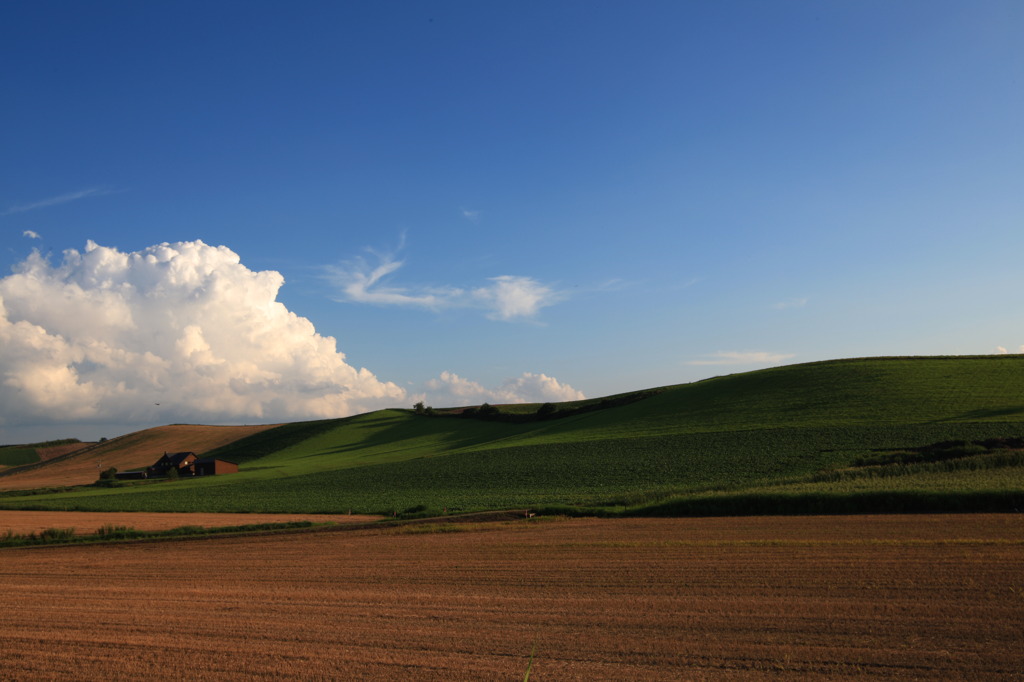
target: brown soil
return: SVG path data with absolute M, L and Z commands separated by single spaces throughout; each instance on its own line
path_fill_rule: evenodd
M 529 520 L 445 527 L 462 532 L 423 532 L 433 526 L 158 543 L 0 550 L 0 670 L 11 679 L 237 679 L 241 678 L 411 680 L 522 680 L 534 652 L 530 680 L 830 679 L 1019 679 L 1024 666 L 1019 629 L 1024 618 L 1024 517 L 1017 515 L 826 517 L 729 519 Z
M 232 426 L 172 425 L 148 429 L 113 439 L 79 454 L 73 454 L 65 459 L 53 459 L 40 466 L 34 466 L 22 471 L 13 471 L 0 477 L 0 490 L 23 489 L 57 486 L 83 485 L 95 482 L 100 471 L 112 467 L 122 471 L 146 467 L 154 463 L 166 452 L 192 451 L 199 455 L 253 434 L 271 428 L 276 425 Z
M 42 461 L 47 461 L 94 445 L 96 443 L 82 442 L 46 447 L 36 448 L 36 452 Z
M 356 515 L 245 513 L 166 513 L 144 512 L 74 512 L 52 511 L 20 511 L 0 510 L 0 535 L 7 531 L 19 534 L 36 533 L 49 528 L 74 528 L 77 534 L 90 534 L 107 525 L 126 526 L 143 531 L 164 530 L 186 526 L 218 527 L 268 523 L 281 523 L 295 521 L 354 523 L 375 521 L 383 517 Z

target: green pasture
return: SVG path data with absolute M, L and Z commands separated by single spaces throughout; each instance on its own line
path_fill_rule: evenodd
M 40 461 L 39 455 L 37 453 L 35 447 L 25 446 L 8 446 L 4 447 L 0 447 L 0 467 L 10 467 L 33 463 Z
M 910 511 L 972 499 L 977 506 L 1012 505 L 1024 488 L 1024 464 L 1010 456 L 983 454 L 960 463 L 853 467 L 881 452 L 947 441 L 1024 437 L 1024 356 L 988 356 L 947 358 L 879 358 L 810 363 L 722 377 L 668 388 L 635 402 L 562 418 L 516 423 L 457 417 L 416 415 L 410 410 L 386 410 L 343 419 L 291 424 L 257 434 L 208 454 L 241 463 L 238 475 L 49 494 L 0 496 L 1 507 L 98 510 L 421 513 L 521 507 L 567 506 L 619 513 L 701 512 L 707 508 L 761 509 L 744 500 L 782 500 L 780 510 L 798 499 L 839 510 L 853 498 L 868 509 L 886 494 L 894 511 L 902 503 Z M 524 415 L 540 406 L 516 407 Z

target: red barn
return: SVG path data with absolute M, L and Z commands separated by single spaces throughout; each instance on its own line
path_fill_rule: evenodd
M 197 459 L 192 465 L 195 476 L 219 475 L 224 474 L 237 473 L 239 469 L 238 464 L 225 460 L 209 458 Z

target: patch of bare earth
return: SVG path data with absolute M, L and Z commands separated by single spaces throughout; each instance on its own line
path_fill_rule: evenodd
M 148 429 L 112 439 L 64 459 L 57 459 L 19 471 L 12 471 L 0 477 L 0 490 L 25 489 L 58 486 L 85 485 L 96 481 L 101 470 L 113 467 L 121 471 L 143 468 L 153 464 L 166 452 L 192 451 L 199 455 L 275 426 L 271 425 L 231 426 L 171 425 Z
M 717 519 L 529 520 L 462 526 L 462 532 L 396 532 L 388 529 L 147 544 L 0 550 L 0 671 L 13 679 L 245 678 L 411 680 L 522 679 L 534 651 L 530 680 L 833 679 L 1019 679 L 1024 666 L 1019 627 L 1024 620 L 1024 518 L 1019 515 L 965 515 L 957 516 L 825 517 Z
M 24 511 L 0 510 L 0 535 L 7 531 L 19 534 L 36 533 L 51 528 L 74 528 L 77 534 L 91 534 L 105 526 L 125 526 L 142 531 L 166 530 L 186 526 L 219 527 L 300 521 L 343 523 L 360 523 L 378 520 L 383 517 L 356 515 L 252 513 L 185 513 Z
M 36 452 L 39 456 L 41 461 L 46 461 L 95 445 L 95 443 L 83 442 L 74 443 L 52 446 L 36 448 Z

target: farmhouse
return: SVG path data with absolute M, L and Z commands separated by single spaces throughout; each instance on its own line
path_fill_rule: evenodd
M 171 470 L 176 470 L 180 477 L 218 475 L 222 474 L 237 473 L 239 467 L 236 463 L 225 460 L 210 458 L 198 458 L 194 452 L 180 452 L 178 453 L 166 453 L 147 470 L 150 477 L 158 477 L 167 476 Z
M 159 460 L 148 468 L 149 475 L 153 477 L 160 477 L 167 476 L 172 470 L 176 470 L 179 475 L 186 475 L 186 473 L 198 458 L 195 453 L 191 452 L 165 453 Z

